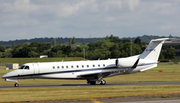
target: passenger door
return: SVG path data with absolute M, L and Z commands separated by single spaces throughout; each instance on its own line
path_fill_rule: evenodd
M 34 74 L 38 74 L 39 72 L 39 67 L 38 63 L 33 63 L 34 73 Z

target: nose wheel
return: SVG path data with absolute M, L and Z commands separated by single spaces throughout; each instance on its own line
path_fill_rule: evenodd
M 14 85 L 15 87 L 19 87 L 19 85 L 16 81 Z

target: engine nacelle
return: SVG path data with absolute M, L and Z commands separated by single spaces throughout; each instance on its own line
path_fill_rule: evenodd
M 137 65 L 138 66 L 142 65 L 146 62 L 142 59 L 137 60 L 139 59 L 137 58 L 119 58 L 121 59 L 116 59 L 115 63 L 118 68 L 129 68 L 133 67 L 136 62 L 138 62 Z

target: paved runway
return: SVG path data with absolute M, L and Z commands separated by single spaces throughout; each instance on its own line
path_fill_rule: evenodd
M 0 89 L 11 88 L 39 88 L 44 87 L 42 88 L 55 87 L 79 87 L 77 86 L 84 87 L 88 87 L 103 86 L 128 86 L 132 85 L 130 86 L 135 85 L 180 85 L 180 81 L 177 81 L 173 82 L 138 82 L 124 83 L 108 83 L 105 85 L 101 85 L 99 84 L 95 85 L 81 84 L 62 84 L 48 85 L 21 85 L 21 83 L 19 87 L 14 87 L 14 86 L 13 84 L 9 86 L 0 86 Z

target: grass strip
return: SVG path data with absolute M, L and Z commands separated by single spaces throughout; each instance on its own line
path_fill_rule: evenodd
M 97 87 L 76 87 L 56 88 L 25 88 L 5 89 L 0 89 L 0 98 L 1 96 L 0 102 L 13 102 L 32 101 L 44 101 L 63 100 L 92 100 L 92 98 L 107 98 L 120 97 L 139 96 L 145 96 L 158 95 L 175 94 L 180 93 L 180 85 L 160 85 L 158 86 L 117 86 Z

